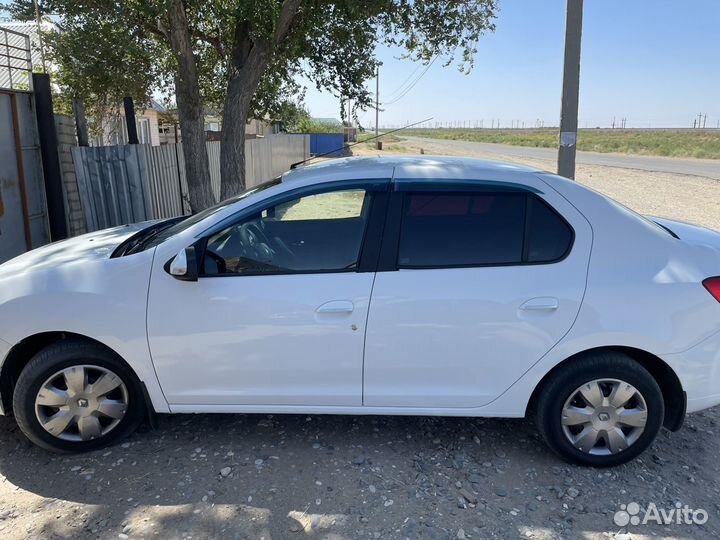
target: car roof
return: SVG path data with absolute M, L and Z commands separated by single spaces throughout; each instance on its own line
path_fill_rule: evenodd
M 415 156 L 364 156 L 329 159 L 318 163 L 301 166 L 282 174 L 283 182 L 298 182 L 312 184 L 328 181 L 348 179 L 410 178 L 420 180 L 455 179 L 512 180 L 521 180 L 524 175 L 545 172 L 540 169 L 498 161 L 477 159 L 464 157 L 419 155 Z

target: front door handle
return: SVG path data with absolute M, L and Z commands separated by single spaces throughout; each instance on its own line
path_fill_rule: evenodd
M 552 297 L 539 297 L 528 300 L 520 306 L 520 309 L 524 311 L 553 311 L 558 309 L 559 303 L 557 299 Z
M 353 312 L 354 308 L 354 304 L 350 301 L 340 300 L 330 301 L 321 305 L 317 308 L 316 313 L 321 314 L 349 314 Z

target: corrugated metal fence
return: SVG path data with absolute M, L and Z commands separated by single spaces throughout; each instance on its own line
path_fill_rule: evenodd
M 310 152 L 314 155 L 318 155 L 336 153 L 340 153 L 344 150 L 345 142 L 345 135 L 342 133 L 310 133 Z
M 167 218 L 189 213 L 182 143 L 159 146 L 129 145 L 106 147 L 73 147 L 73 156 L 82 205 L 89 231 L 150 219 Z M 309 158 L 309 136 L 274 135 L 246 141 L 246 186 L 251 187 L 275 177 L 288 169 L 292 163 Z M 207 142 L 212 188 L 217 200 L 220 193 L 220 142 Z
M 189 205 L 187 199 L 188 190 L 184 170 L 185 165 L 181 143 L 158 146 L 138 145 L 138 152 L 143 155 L 145 167 L 144 174 L 148 181 L 151 200 L 152 213 L 153 217 L 158 218 L 172 217 L 189 213 Z M 211 159 L 211 172 L 215 167 Z M 207 143 L 208 147 L 216 143 Z M 217 168 L 219 171 L 219 159 Z

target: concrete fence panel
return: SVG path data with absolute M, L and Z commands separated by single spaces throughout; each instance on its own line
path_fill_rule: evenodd
M 75 123 L 74 117 L 55 114 L 55 123 L 58 140 L 58 152 L 62 176 L 68 234 L 74 236 L 85 233 L 87 230 L 72 156 L 72 148 L 77 146 Z

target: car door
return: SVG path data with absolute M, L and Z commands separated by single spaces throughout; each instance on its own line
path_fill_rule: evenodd
M 584 294 L 592 234 L 588 222 L 564 199 L 538 179 L 528 179 L 529 185 L 473 181 L 465 182 L 398 181 L 391 203 L 379 270 L 374 283 L 366 340 L 364 400 L 365 406 L 429 408 L 478 408 L 495 399 L 546 353 L 569 331 L 576 317 Z
M 154 365 L 165 395 L 173 411 L 194 410 L 230 410 L 236 406 L 361 406 L 364 332 L 375 266 L 372 257 L 376 257 L 380 231 L 370 226 L 372 220 L 382 224 L 388 181 L 341 182 L 287 192 L 239 213 L 238 217 L 213 228 L 196 244 L 200 265 L 200 278 L 195 282 L 180 281 L 156 266 L 151 279 L 148 310 L 148 337 Z

